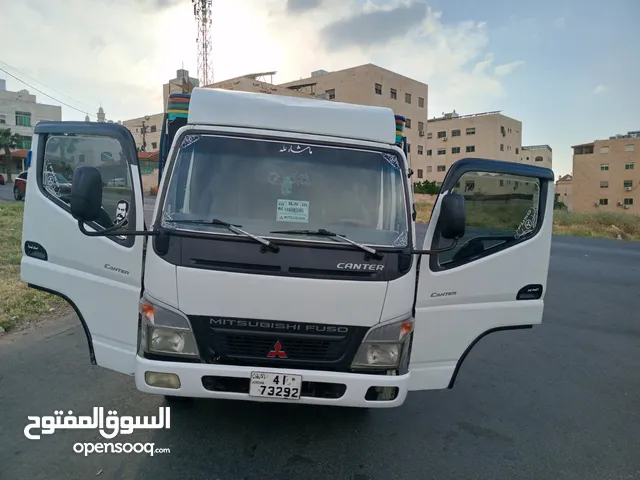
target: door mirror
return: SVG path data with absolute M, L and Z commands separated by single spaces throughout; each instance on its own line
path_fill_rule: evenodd
M 451 240 L 456 240 L 464 236 L 465 232 L 466 216 L 466 211 L 465 198 L 462 194 L 454 193 L 449 193 L 443 197 L 438 221 L 441 238 Z
M 90 166 L 79 166 L 74 171 L 70 198 L 70 209 L 73 217 L 84 222 L 90 222 L 95 221 L 100 217 L 102 208 L 102 177 L 100 172 L 96 167 Z

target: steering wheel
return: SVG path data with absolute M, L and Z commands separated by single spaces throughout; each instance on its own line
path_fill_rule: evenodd
M 342 224 L 358 226 L 363 227 L 369 227 L 371 226 L 364 221 L 357 219 L 345 218 L 343 219 L 339 219 L 335 222 L 338 224 Z

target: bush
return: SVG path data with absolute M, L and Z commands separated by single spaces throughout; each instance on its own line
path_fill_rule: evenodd
M 436 181 L 423 180 L 425 181 L 414 183 L 414 193 L 419 194 L 423 194 L 436 195 L 440 192 L 440 187 L 436 185 Z

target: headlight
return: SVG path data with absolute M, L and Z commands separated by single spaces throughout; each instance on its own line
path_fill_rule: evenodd
M 156 354 L 188 356 L 199 356 L 197 345 L 189 322 L 185 315 L 173 308 L 163 305 L 159 302 L 145 295 L 140 302 L 140 312 L 142 320 L 141 329 L 141 347 L 143 351 Z
M 403 352 L 407 347 L 409 338 L 414 326 L 414 318 L 411 316 L 406 316 L 399 320 L 393 320 L 372 328 L 364 338 L 352 363 L 352 368 L 386 368 L 393 369 L 399 367 Z

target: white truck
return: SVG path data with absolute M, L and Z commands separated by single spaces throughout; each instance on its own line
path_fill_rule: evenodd
M 468 351 L 485 335 L 500 330 L 527 328 L 541 323 L 550 256 L 554 191 L 552 170 L 517 163 L 470 158 L 455 162 L 447 172 L 427 226 L 418 223 L 407 158 L 396 142 L 394 112 L 390 109 L 292 97 L 195 88 L 191 96 L 186 124 L 176 131 L 149 226 L 145 221 L 144 195 L 135 142 L 130 132 L 120 125 L 82 122 L 41 122 L 35 128 L 29 172 L 35 184 L 26 191 L 21 279 L 32 287 L 58 295 L 72 304 L 87 336 L 91 363 L 134 377 L 138 390 L 175 400 L 196 397 L 381 408 L 401 406 L 409 391 L 451 388 Z M 61 195 L 51 172 L 73 179 L 70 196 Z M 416 245 L 418 228 L 425 228 L 423 245 Z

